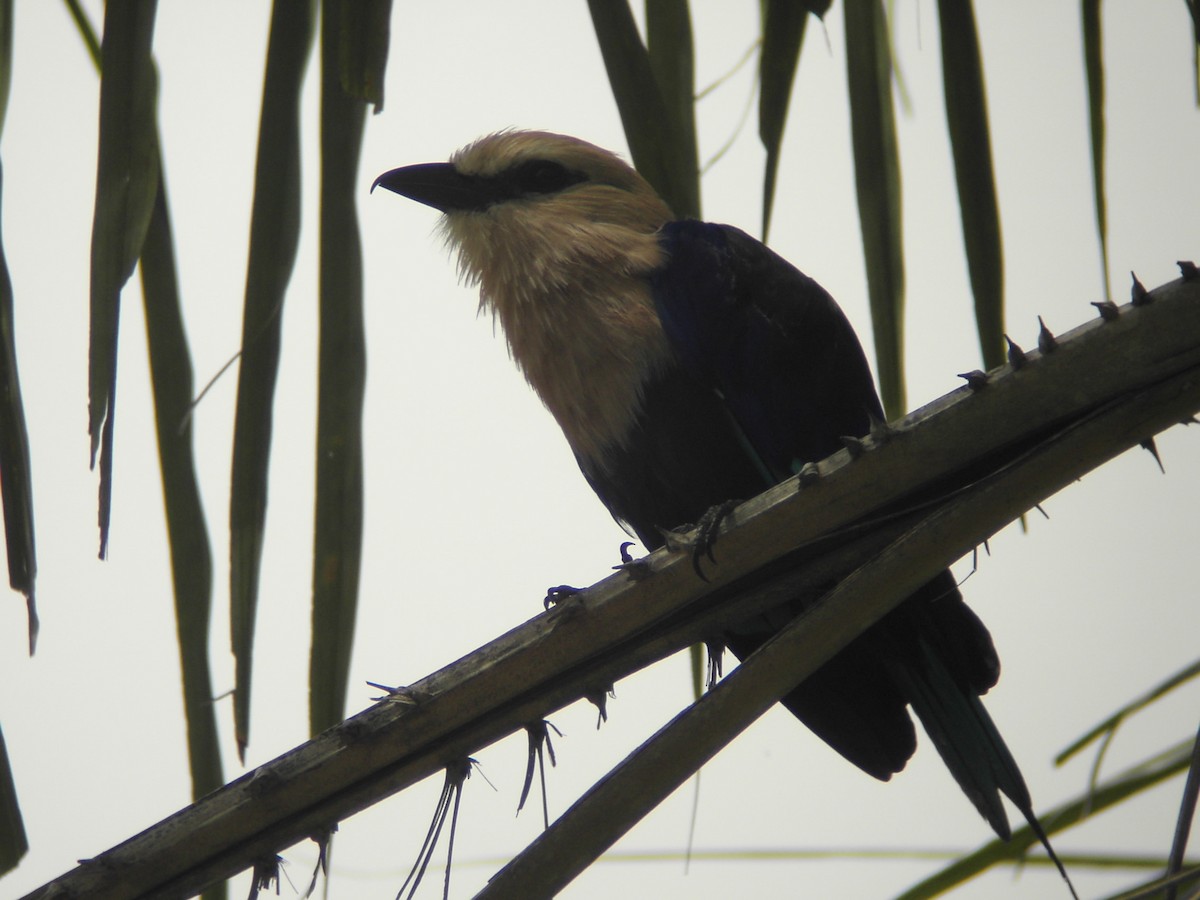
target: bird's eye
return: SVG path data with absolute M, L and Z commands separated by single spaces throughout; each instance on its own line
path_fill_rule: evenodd
M 584 175 L 569 169 L 556 161 L 539 159 L 526 162 L 517 167 L 512 173 L 515 185 L 521 194 L 552 194 L 586 180 Z

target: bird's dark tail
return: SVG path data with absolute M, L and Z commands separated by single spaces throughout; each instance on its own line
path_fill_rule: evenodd
M 923 638 L 918 637 L 918 654 L 908 654 L 907 659 L 892 666 L 892 676 L 904 693 L 952 775 L 979 812 L 1001 838 L 1008 841 L 1011 833 L 1000 795 L 1005 794 L 1021 813 L 1055 865 L 1074 897 L 1078 896 L 1065 869 L 1034 812 L 1031 798 L 1020 769 L 979 697 L 957 681 L 939 655 Z
M 1007 840 L 1012 836 L 1001 796 L 1006 796 L 1021 812 L 1075 896 L 1075 890 L 1036 815 L 1020 769 L 979 697 L 997 683 L 1001 668 L 992 640 L 985 626 L 963 601 L 952 574 L 946 569 L 780 700 L 784 706 L 844 757 L 875 777 L 885 781 L 904 767 L 916 748 L 916 733 L 907 707 L 913 709 L 960 788 L 1000 838 Z M 764 642 L 779 625 L 766 621 L 749 621 L 725 634 L 727 646 L 742 660 Z

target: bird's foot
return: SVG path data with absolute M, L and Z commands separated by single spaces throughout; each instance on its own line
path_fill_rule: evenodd
M 548 588 L 543 603 L 546 610 L 582 592 L 583 589 L 569 585 L 562 584 Z
M 691 529 L 690 549 L 693 569 L 702 580 L 708 581 L 701 568 L 702 560 L 707 558 L 710 563 L 716 564 L 714 550 L 721 526 L 731 515 L 733 511 L 742 501 L 733 499 L 709 508 Z

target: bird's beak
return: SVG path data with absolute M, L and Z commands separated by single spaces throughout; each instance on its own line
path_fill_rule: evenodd
M 484 209 L 503 198 L 496 195 L 495 186 L 485 179 L 461 174 L 451 163 L 427 163 L 397 168 L 384 173 L 374 181 L 372 188 L 381 187 L 437 209 L 443 213 Z

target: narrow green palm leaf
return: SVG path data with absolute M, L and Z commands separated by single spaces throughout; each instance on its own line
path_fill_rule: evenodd
M 1188 11 L 1192 21 L 1194 39 L 1193 48 L 1193 70 L 1196 104 L 1200 107 L 1200 0 L 1185 0 Z
M 4 253 L 0 246 L 0 482 L 3 492 L 4 522 L 10 585 L 26 596 L 29 652 L 34 653 L 38 627 L 34 594 L 36 567 L 32 510 L 32 489 L 29 448 L 18 377 L 13 322 L 13 292 Z M 9 761 L 0 735 L 0 875 L 15 867 L 28 848 Z
M 253 639 L 266 509 L 273 401 L 280 351 L 282 305 L 294 265 L 300 229 L 300 94 L 314 36 L 315 8 L 314 0 L 276 0 L 272 12 L 257 156 L 233 449 L 230 513 L 231 642 L 236 662 L 234 703 L 236 740 L 240 755 L 248 742 Z
M 676 185 L 685 193 L 671 206 L 677 215 L 693 218 L 701 218 L 698 149 L 695 116 L 694 48 L 690 13 L 687 0 L 646 0 L 646 47 L 652 72 L 665 106 L 670 127 L 671 139 L 667 148 L 670 170 L 680 176 Z
M 1124 719 L 1150 706 L 1156 701 L 1176 688 L 1200 675 L 1200 661 L 1196 661 L 1163 681 L 1149 691 L 1121 707 L 1058 754 L 1055 759 L 1055 765 L 1060 767 L 1092 743 L 1114 732 Z
M 1110 900 L 1169 900 L 1181 896 L 1193 900 L 1197 895 L 1195 889 L 1200 882 L 1200 865 L 1189 861 L 1181 871 L 1173 875 L 1160 874 L 1141 883 L 1130 887 L 1114 895 L 1110 895 Z M 1156 869 L 1165 870 L 1165 861 L 1157 861 Z
M 2 496 L 8 572 L 10 586 L 24 595 L 26 602 L 29 653 L 33 654 L 36 644 L 38 625 L 35 597 L 36 557 L 32 494 L 31 460 L 21 392 L 15 342 L 14 296 L 5 253 L 0 243 L 0 492 Z M 3 127 L 11 80 L 13 0 L 1 0 L 0 5 L 0 132 Z
M 640 36 L 627 0 L 588 0 L 590 14 L 635 167 L 651 184 L 677 215 L 687 216 L 693 193 L 686 173 L 675 166 L 676 155 L 672 150 L 674 140 L 665 100 L 658 86 L 649 54 Z
M 3 0 L 0 4 L 0 132 L 2 129 L 6 114 L 11 85 L 12 63 L 13 29 L 13 5 L 12 0 Z
M 366 102 L 343 91 L 339 59 L 342 18 L 337 11 L 343 0 L 326 0 L 322 23 L 321 178 L 319 308 L 320 316 L 315 527 L 313 568 L 312 651 L 310 661 L 310 728 L 314 735 L 343 719 L 356 615 L 361 554 L 363 486 L 362 409 L 365 380 L 365 352 L 361 245 L 357 215 L 358 175 Z
M 63 0 L 76 25 L 81 37 L 94 64 L 99 73 L 101 62 L 101 54 L 99 41 L 87 15 L 80 5 L 79 0 Z
M 1185 770 L 1190 763 L 1193 741 L 1189 739 L 1117 775 L 1094 791 L 1088 791 L 1076 799 L 1038 814 L 1048 836 L 1059 833 Z M 1026 852 L 1037 845 L 1038 839 L 1027 825 L 1015 831 L 1009 841 L 993 840 L 905 892 L 898 900 L 922 900 L 940 895 L 997 864 L 1020 861 Z
M 802 5 L 786 0 L 765 0 L 762 21 L 762 42 L 760 69 L 759 135 L 767 155 L 764 176 L 762 226 L 763 242 L 767 241 L 775 194 L 776 181 L 782 141 L 790 99 L 808 15 Z
M 647 40 L 643 43 L 627 2 L 589 1 L 589 8 L 609 79 L 635 167 L 646 178 L 678 217 L 701 218 L 698 152 L 695 121 L 694 54 L 690 14 L 686 0 L 646 0 Z M 704 666 L 701 647 L 691 648 L 691 668 L 694 692 L 698 697 L 703 689 Z
M 89 375 L 89 428 L 92 465 L 100 452 L 99 526 L 101 559 L 106 555 L 112 492 L 112 459 L 120 292 L 138 261 L 157 190 L 159 164 L 156 127 L 157 78 L 150 55 L 156 10 L 156 0 L 131 0 L 107 5 L 101 50 L 102 68 L 100 95 L 98 169 L 91 252 Z
M 35 583 L 37 570 L 33 510 L 30 450 L 22 400 L 15 342 L 14 296 L 5 253 L 0 246 L 0 484 L 2 488 L 3 513 L 9 581 L 11 588 L 25 596 L 27 612 L 28 647 L 31 656 L 35 651 L 39 626 L 35 597 Z
M 211 610 L 212 566 L 211 553 L 194 465 L 190 412 L 193 384 L 189 350 L 184 329 L 165 184 L 160 177 L 158 194 L 140 260 L 147 336 L 174 591 L 193 797 L 198 799 L 223 784 L 208 651 Z
M 2 731 L 0 731 L 0 876 L 15 868 L 28 849 L 28 843 L 18 802 L 15 785 Z
M 165 186 L 160 169 L 155 201 L 140 258 L 147 337 L 170 550 L 193 796 L 196 800 L 224 784 L 221 764 L 208 653 L 212 575 L 211 554 L 195 472 L 190 421 L 192 373 L 178 292 L 178 282 Z M 67 2 L 98 73 L 101 65 L 99 45 L 89 19 L 76 3 Z M 219 900 L 227 895 L 224 882 L 204 892 L 205 900 Z
M 33 655 L 38 631 L 34 586 L 36 570 L 30 454 L 16 358 L 13 290 L 3 247 L 0 243 L 0 478 L 10 586 L 26 597 L 29 651 Z M 28 849 L 28 842 L 4 739 L 0 730 L 0 876 L 15 868 Z M 13 0 L 3 0 L 0 4 L 0 131 L 4 122 L 11 81 Z
M 1105 180 L 1106 125 L 1105 120 L 1105 84 L 1103 58 L 1101 0 L 1082 0 L 1082 30 L 1087 87 L 1093 179 L 1093 195 L 1100 248 L 1104 297 L 1110 297 L 1107 214 Z
M 948 126 L 954 161 L 964 242 L 974 298 L 976 324 L 985 368 L 990 369 L 1003 364 L 1005 359 L 1004 326 L 1004 278 L 1002 244 L 988 121 L 986 97 L 976 23 L 971 0 L 939 0 L 938 6 L 941 42 L 944 94 Z
M 384 81 L 389 47 L 392 0 L 359 0 L 355 2 L 340 4 L 341 27 L 339 40 L 338 57 L 342 89 L 351 96 L 359 98 L 373 105 L 375 114 L 383 111 Z
M 892 69 L 886 18 L 880 0 L 845 0 L 843 7 L 845 21 L 848 82 L 857 196 L 867 275 L 878 374 L 884 408 L 889 419 L 901 415 L 906 408 L 903 368 L 904 275 L 899 162 L 891 84 Z

